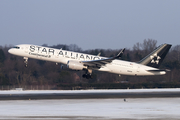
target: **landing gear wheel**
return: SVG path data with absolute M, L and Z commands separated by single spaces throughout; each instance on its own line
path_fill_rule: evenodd
M 82 77 L 85 78 L 86 78 L 86 74 L 83 74 Z
M 92 79 L 92 76 L 89 74 L 83 74 L 82 77 L 88 79 Z
M 28 59 L 29 58 L 25 57 L 24 58 L 25 67 L 27 68 L 28 63 Z
M 89 79 L 91 79 L 91 75 L 89 74 L 87 74 L 86 78 Z
M 92 79 L 92 74 L 91 76 L 92 72 L 92 69 L 86 69 L 85 75 L 84 73 L 82 76 L 82 77 L 88 79 Z

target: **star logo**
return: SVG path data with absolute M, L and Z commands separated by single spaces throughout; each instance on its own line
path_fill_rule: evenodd
M 154 55 L 150 56 L 151 60 L 151 63 L 155 63 L 158 64 L 160 59 L 162 58 L 158 56 L 156 52 Z

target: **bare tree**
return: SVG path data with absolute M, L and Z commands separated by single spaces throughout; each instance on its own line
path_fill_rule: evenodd
M 180 61 L 180 45 L 177 45 L 173 47 L 171 53 L 172 51 L 172 58 L 176 60 Z
M 157 44 L 157 40 L 150 39 L 146 40 L 146 38 L 143 42 L 143 44 L 141 44 L 142 51 L 143 49 L 145 52 L 145 54 L 149 53 L 155 49 Z
M 70 44 L 69 46 L 69 50 L 79 52 L 83 50 L 75 44 Z
M 136 51 L 142 50 L 141 49 L 141 43 L 137 42 L 133 47 L 133 50 Z

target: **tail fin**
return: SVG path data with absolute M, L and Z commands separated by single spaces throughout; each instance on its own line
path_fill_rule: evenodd
M 161 45 L 148 55 L 140 61 L 137 63 L 152 67 L 157 68 L 160 66 L 165 57 L 172 45 L 168 44 L 163 44 Z

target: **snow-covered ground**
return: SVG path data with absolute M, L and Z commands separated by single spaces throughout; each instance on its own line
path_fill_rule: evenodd
M 111 99 L 71 99 L 45 100 L 47 99 L 41 100 L 0 100 L 0 119 L 5 120 L 3 119 L 28 120 L 32 119 L 41 120 L 45 120 L 43 119 L 50 120 L 54 119 L 67 120 L 92 120 L 96 119 L 101 120 L 137 120 L 141 119 L 150 120 L 154 119 L 163 120 L 180 120 L 180 97 L 177 96 L 172 98 L 168 97 L 160 98 L 128 98 L 125 100 L 121 98 Z M 164 92 L 162 93 L 171 92 L 180 92 L 180 89 L 121 89 L 117 90 L 52 90 L 30 91 L 20 91 L 16 90 L 4 91 L 0 91 L 0 95 L 9 94 L 16 94 L 20 95 L 25 94 L 44 94 L 49 93 L 47 94 L 60 93 L 149 93 Z
M 138 119 L 154 120 L 152 119 L 165 120 L 176 120 L 180 119 L 180 98 L 134 98 L 132 99 L 126 99 L 126 101 L 123 99 L 71 99 L 49 100 L 16 100 L 0 101 L 0 119 L 23 119 L 27 120 L 31 119 L 42 120 L 50 120 L 54 119 L 67 120 L 92 120 L 96 119 L 101 120 L 122 120 L 126 119 L 131 120 Z
M 95 90 L 92 89 L 88 90 L 28 90 L 22 91 L 24 90 L 20 91 L 22 90 L 11 90 L 5 91 L 7 90 L 1 91 L 0 90 L 0 94 L 36 94 L 51 93 L 120 93 L 118 92 L 123 93 L 136 93 L 141 92 L 145 93 L 152 92 L 180 92 L 180 88 L 171 88 L 167 89 L 167 88 L 165 89 L 110 89 L 106 90 L 102 89 L 104 90 L 99 89 Z

